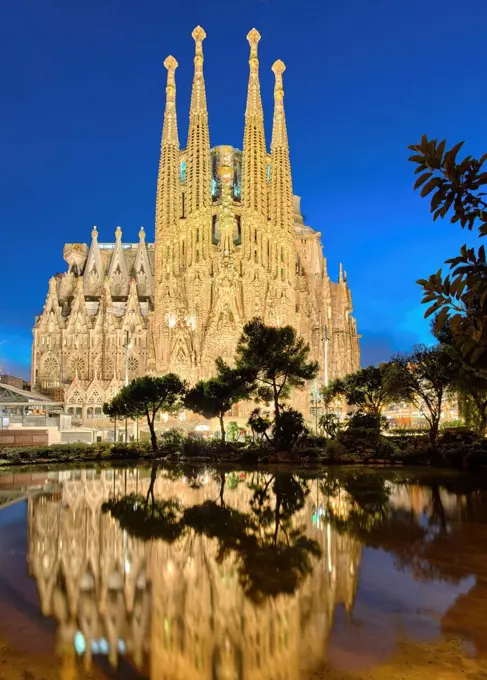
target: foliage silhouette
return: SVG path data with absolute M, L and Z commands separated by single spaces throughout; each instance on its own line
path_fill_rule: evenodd
M 422 409 L 429 426 L 429 434 L 431 445 L 436 446 L 443 402 L 446 395 L 453 387 L 458 370 L 458 356 L 449 346 L 441 345 L 430 348 L 418 344 L 409 356 L 398 356 L 393 359 L 399 377 L 403 399 L 414 404 L 418 409 Z
M 446 264 L 450 265 L 450 274 L 443 278 L 441 268 L 427 279 L 418 280 L 423 289 L 423 303 L 429 305 L 425 317 L 438 312 L 435 323 L 435 329 L 440 330 L 448 320 L 454 340 L 466 361 L 487 375 L 487 269 L 484 245 L 477 250 L 463 245 L 459 256 L 447 260 Z M 421 196 L 425 197 L 434 191 L 430 204 L 433 220 L 450 215 L 450 221 L 470 230 L 477 228 L 480 238 L 487 234 L 487 203 L 483 189 L 487 183 L 487 174 L 482 167 L 487 159 L 487 153 L 479 159 L 468 156 L 458 163 L 457 156 L 463 141 L 446 151 L 446 141 L 429 140 L 424 134 L 420 143 L 408 147 L 414 152 L 409 160 L 417 165 L 415 173 L 419 175 L 414 187 L 421 190 Z
M 173 413 L 180 409 L 185 392 L 185 384 L 176 374 L 170 373 L 161 377 L 147 376 L 136 378 L 120 390 L 111 401 L 103 405 L 103 412 L 111 417 L 124 418 L 135 418 L 146 417 L 150 433 L 152 449 L 155 453 L 158 449 L 157 438 L 155 428 L 155 419 L 159 412 Z
M 380 415 L 386 405 L 401 396 L 401 389 L 400 378 L 395 365 L 391 362 L 367 367 L 345 377 L 334 381 L 324 391 L 324 395 L 328 400 L 341 395 L 349 406 L 355 406 L 366 413 Z
M 249 398 L 254 385 L 254 373 L 247 369 L 231 368 L 219 357 L 216 362 L 217 375 L 207 380 L 202 380 L 186 393 L 185 404 L 188 409 L 209 419 L 217 417 L 220 424 L 221 438 L 224 443 L 226 435 L 224 421 L 225 414 L 238 402 Z
M 307 360 L 310 349 L 303 339 L 297 336 L 296 330 L 292 326 L 278 327 L 267 326 L 259 319 L 255 319 L 245 325 L 236 349 L 236 360 L 237 368 L 250 371 L 255 376 L 257 388 L 262 387 L 266 393 L 266 400 L 271 396 L 274 407 L 276 424 L 278 428 L 282 407 L 282 401 L 289 397 L 291 388 L 303 388 L 306 382 L 314 378 L 317 374 L 319 366 L 317 362 Z

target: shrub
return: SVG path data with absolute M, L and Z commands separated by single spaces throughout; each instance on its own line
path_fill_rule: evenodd
M 465 427 L 455 427 L 442 430 L 440 437 L 440 441 L 442 445 L 448 444 L 453 442 L 467 445 L 479 441 L 479 435 L 475 432 Z
M 228 425 L 226 429 L 227 436 L 229 441 L 233 442 L 237 442 L 240 438 L 241 430 L 240 426 L 235 421 L 231 421 Z
M 342 424 L 339 417 L 334 413 L 327 413 L 322 415 L 319 421 L 319 426 L 324 432 L 325 436 L 329 438 L 336 439 L 338 435 L 342 428 Z
M 307 431 L 303 416 L 300 412 L 289 407 L 282 411 L 278 421 L 275 421 L 273 427 L 273 436 L 275 445 L 290 450 L 306 435 Z
M 377 432 L 388 428 L 388 423 L 386 417 L 371 413 L 366 413 L 361 411 L 357 411 L 350 416 L 348 420 L 347 427 L 348 430 L 356 430 L 360 429 L 367 430 L 373 430 Z
M 187 437 L 186 432 L 181 428 L 174 427 L 164 432 L 163 432 L 160 438 L 161 448 L 168 452 L 172 452 L 181 451 L 184 445 L 184 443 Z
M 326 441 L 325 453 L 326 457 L 332 460 L 340 460 L 346 457 L 348 452 L 344 445 L 336 440 L 330 439 Z
M 429 429 L 427 428 L 398 427 L 397 427 L 389 428 L 389 433 L 393 435 L 404 436 L 408 436 L 429 435 Z

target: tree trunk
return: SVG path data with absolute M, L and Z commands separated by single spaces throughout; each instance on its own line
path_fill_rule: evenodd
M 151 420 L 150 416 L 148 414 L 147 418 L 150 434 L 152 450 L 155 454 L 158 450 L 158 447 L 157 438 L 154 425 L 154 420 Z
M 431 445 L 436 449 L 439 426 L 439 417 L 435 416 L 432 418 L 429 435 Z
M 226 437 L 225 432 L 224 421 L 224 417 L 222 413 L 220 413 L 218 417 L 220 423 L 221 433 L 221 438 L 223 443 L 225 443 Z
M 479 422 L 478 433 L 480 437 L 485 437 L 485 434 L 487 426 L 487 404 L 483 404 L 479 409 Z
M 275 418 L 275 422 L 277 426 L 278 425 L 280 416 L 279 405 L 279 399 L 277 389 L 275 383 L 273 387 L 274 397 Z

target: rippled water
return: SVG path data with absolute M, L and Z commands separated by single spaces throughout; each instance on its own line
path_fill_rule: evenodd
M 201 680 L 421 679 L 487 678 L 487 484 L 482 478 L 429 471 L 388 471 L 345 468 L 300 476 L 286 472 L 229 471 L 198 467 L 175 469 L 149 468 L 64 471 L 0 476 L 0 582 L 0 680 L 102 679 Z

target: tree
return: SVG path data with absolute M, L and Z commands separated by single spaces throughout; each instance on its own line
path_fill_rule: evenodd
M 386 405 L 401 396 L 401 389 L 400 375 L 395 364 L 391 363 L 383 363 L 378 366 L 369 366 L 332 383 L 327 391 L 344 397 L 349 406 L 356 406 L 364 412 L 379 416 Z
M 234 404 L 249 398 L 254 382 L 252 372 L 244 368 L 231 368 L 220 357 L 216 361 L 217 376 L 206 380 L 202 380 L 186 393 L 185 404 L 188 409 L 209 419 L 217 417 L 220 423 L 222 441 L 225 442 L 225 432 L 224 417 Z
M 448 347 L 440 345 L 430 348 L 421 345 L 416 347 L 410 356 L 403 356 L 395 357 L 393 361 L 397 370 L 402 392 L 402 398 L 413 403 L 418 409 L 422 410 L 430 428 L 429 436 L 432 445 L 436 446 L 442 407 L 444 398 L 447 392 L 452 389 L 458 370 L 458 360 L 456 354 Z
M 146 417 L 151 437 L 152 450 L 156 452 L 158 448 L 155 427 L 155 419 L 159 412 L 173 413 L 181 408 L 186 389 L 185 384 L 177 375 L 171 373 L 161 377 L 145 376 L 134 379 L 128 385 L 123 387 L 111 401 L 103 406 L 104 413 L 113 417 L 124 418 L 133 418 Z
M 280 327 L 266 326 L 260 319 L 254 319 L 245 325 L 236 349 L 236 363 L 238 368 L 249 370 L 255 375 L 259 392 L 270 392 L 274 406 L 276 424 L 278 425 L 281 415 L 281 402 L 288 397 L 292 388 L 301 388 L 305 385 L 305 381 L 312 380 L 317 374 L 319 366 L 317 362 L 307 360 L 310 349 L 302 338 L 298 337 L 294 328 L 290 326 Z
M 423 288 L 423 303 L 430 305 L 424 316 L 439 312 L 436 321 L 436 330 L 440 329 L 446 322 L 450 320 L 452 335 L 464 358 L 474 367 L 487 375 L 487 264 L 484 245 L 477 250 L 463 245 L 458 257 L 447 260 L 446 264 L 450 265 L 450 274 L 443 278 L 441 268 L 427 279 L 417 281 Z M 421 190 L 421 196 L 426 197 L 434 191 L 430 204 L 433 220 L 449 215 L 452 223 L 459 222 L 462 228 L 470 230 L 477 228 L 479 237 L 487 235 L 487 202 L 482 191 L 487 182 L 487 173 L 481 170 L 487 158 L 487 153 L 479 159 L 468 156 L 457 163 L 457 155 L 463 145 L 461 141 L 445 153 L 446 141 L 430 140 L 424 135 L 420 143 L 409 147 L 414 153 L 409 160 L 417 165 L 415 173 L 419 175 L 414 187 Z
M 334 401 L 338 396 L 342 396 L 341 385 L 341 380 L 334 380 L 328 385 L 323 385 L 321 389 L 321 395 L 324 407 L 325 414 L 328 414 L 330 407 Z
M 451 352 L 457 357 L 457 372 L 454 378 L 452 386 L 458 394 L 460 406 L 467 425 L 474 428 L 479 436 L 485 436 L 487 425 L 487 377 L 478 369 L 468 363 L 462 356 L 460 350 L 455 343 L 450 324 L 448 320 L 435 334 L 438 341 L 444 346 L 449 347 Z M 434 319 L 432 326 L 434 333 L 436 326 L 436 319 Z

